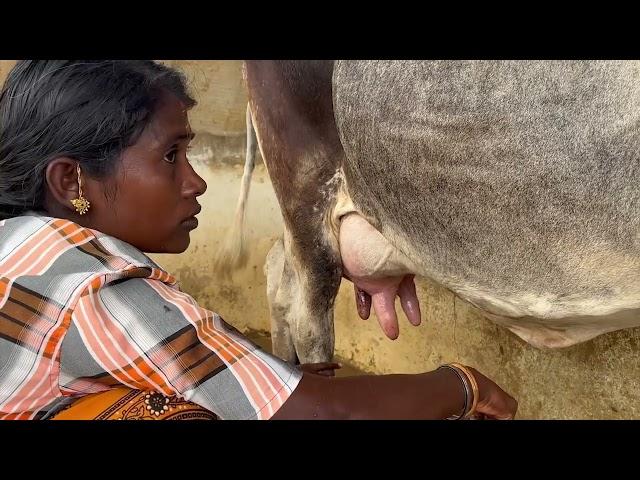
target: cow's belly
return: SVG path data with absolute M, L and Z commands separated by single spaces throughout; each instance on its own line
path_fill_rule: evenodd
M 534 295 L 523 293 L 511 295 L 502 295 L 462 281 L 445 284 L 460 297 L 475 305 L 489 318 L 508 329 L 530 344 L 539 348 L 554 348 L 565 347 L 585 341 L 604 333 L 621 329 L 640 326 L 640 305 L 636 300 L 638 295 L 621 292 L 606 299 L 578 292 L 571 295 Z M 394 300 L 399 291 L 405 295 L 405 301 L 409 306 L 407 315 L 415 325 L 419 316 L 419 302 L 414 290 L 403 288 L 403 284 L 415 274 L 431 277 L 430 272 L 425 272 L 402 252 L 395 247 L 358 212 L 351 202 L 338 202 L 341 210 L 336 213 L 340 216 L 338 236 L 344 271 L 357 287 L 371 295 L 374 308 L 383 329 L 393 339 L 399 334 L 393 321 L 396 317 L 395 311 L 391 314 L 388 309 L 394 309 Z
M 566 347 L 587 341 L 601 334 L 618 330 L 640 326 L 640 309 L 623 310 L 609 315 L 585 315 L 562 318 L 547 319 L 527 316 L 523 317 L 513 318 L 485 313 L 488 318 L 508 329 L 528 343 L 538 348 L 559 348 Z
M 346 156 L 344 175 L 354 210 L 362 214 L 402 255 L 393 254 L 373 233 L 367 238 L 361 224 L 344 224 L 341 247 L 355 257 L 343 259 L 379 282 L 407 270 L 432 279 L 502 322 L 527 341 L 540 346 L 564 346 L 606 332 L 639 324 L 640 293 L 640 164 L 638 160 L 640 113 L 640 62 L 338 62 L 334 69 L 334 105 L 336 122 Z M 382 249 L 379 259 L 372 253 Z

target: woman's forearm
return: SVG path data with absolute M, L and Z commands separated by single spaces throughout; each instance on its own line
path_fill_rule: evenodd
M 454 372 L 448 369 L 440 369 L 435 371 L 422 374 L 404 375 L 375 375 L 333 378 L 305 373 L 302 380 L 291 396 L 273 417 L 275 419 L 441 419 L 460 414 L 464 407 L 464 388 L 460 380 Z

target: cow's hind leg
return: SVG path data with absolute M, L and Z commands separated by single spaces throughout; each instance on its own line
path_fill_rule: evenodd
M 271 320 L 271 339 L 274 354 L 291 363 L 297 363 L 297 357 L 288 320 L 291 304 L 290 300 L 292 293 L 291 283 L 292 273 L 289 267 L 285 270 L 285 257 L 283 239 L 278 239 L 267 255 L 264 270 L 267 282 L 267 296 Z
M 334 304 L 341 280 L 341 264 L 339 258 L 339 252 L 328 245 L 322 245 L 321 239 L 328 231 L 317 232 L 318 243 L 314 246 L 312 259 L 307 255 L 301 255 L 293 242 L 285 243 L 285 257 L 290 266 L 297 295 L 290 298 L 292 302 L 289 323 L 292 330 L 295 348 L 301 363 L 324 362 L 332 360 L 334 350 Z
M 332 360 L 334 348 L 333 312 L 334 303 L 341 280 L 341 267 L 337 250 L 329 244 L 325 245 L 320 241 L 313 247 L 312 260 L 308 258 L 311 251 L 301 255 L 295 245 L 290 231 L 286 230 L 284 240 L 278 240 L 269 253 L 265 266 L 265 273 L 267 277 L 267 290 L 270 310 L 273 348 L 274 354 L 290 362 L 298 360 L 302 363 L 323 362 Z M 316 239 L 320 240 L 326 232 L 318 232 Z
M 345 157 L 335 123 L 332 100 L 332 61 L 247 61 L 245 66 L 252 122 L 260 150 L 281 208 L 285 229 L 281 251 L 283 259 L 275 262 L 280 247 L 275 247 L 271 260 L 275 271 L 270 273 L 273 298 L 271 309 L 274 328 L 274 346 L 277 354 L 291 359 L 292 355 L 288 335 L 301 363 L 328 361 L 332 359 L 334 346 L 333 323 L 333 305 L 340 283 L 342 272 L 337 238 L 330 225 L 329 220 L 342 179 L 338 173 Z M 282 265 L 282 274 L 278 274 L 278 264 Z

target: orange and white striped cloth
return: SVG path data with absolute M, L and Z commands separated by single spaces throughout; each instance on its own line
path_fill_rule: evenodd
M 302 375 L 300 370 L 265 352 L 244 337 L 215 313 L 199 306 L 192 297 L 180 291 L 174 278 L 136 248 L 122 241 L 68 221 L 32 213 L 0 222 L 0 419 L 34 419 L 51 417 L 80 397 L 124 386 L 143 391 L 152 391 L 190 401 L 207 409 L 221 419 L 268 419 L 279 409 L 299 383 Z

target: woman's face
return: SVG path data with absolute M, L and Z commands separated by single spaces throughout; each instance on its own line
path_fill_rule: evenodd
M 196 216 L 201 208 L 196 198 L 206 191 L 206 183 L 193 169 L 187 158 L 188 146 L 193 137 L 184 105 L 174 95 L 166 94 L 160 103 L 150 123 L 135 144 L 125 150 L 112 178 L 102 181 L 83 176 L 84 195 L 91 203 L 90 213 L 85 217 L 90 227 L 125 241 L 145 252 L 158 253 L 180 253 L 188 248 L 190 241 L 190 231 L 198 227 Z

